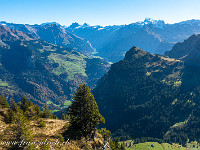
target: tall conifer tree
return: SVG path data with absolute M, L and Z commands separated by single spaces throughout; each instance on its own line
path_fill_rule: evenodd
M 99 110 L 96 102 L 94 98 L 94 97 L 90 91 L 88 86 L 85 84 L 78 86 L 76 93 L 74 94 L 73 101 L 72 105 L 69 108 L 69 112 L 67 113 L 71 116 L 70 120 L 71 124 L 71 128 L 72 128 L 80 134 L 85 137 L 94 138 L 96 127 L 99 123 L 105 123 L 105 119 L 104 118 L 99 112 Z
M 3 108 L 8 108 L 9 106 L 8 102 L 3 94 L 2 96 L 1 94 L 0 99 L 0 107 Z

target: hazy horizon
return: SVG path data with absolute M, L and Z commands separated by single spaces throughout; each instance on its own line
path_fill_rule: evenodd
M 77 24 L 82 25 L 85 23 L 73 22 L 72 23 L 68 25 L 62 24 L 58 22 L 53 21 L 51 22 L 43 22 L 38 24 L 28 24 L 30 25 L 39 25 L 47 23 L 54 23 L 54 22 L 59 24 L 63 26 L 69 26 L 73 23 L 79 23 Z M 91 26 L 95 26 L 99 25 L 105 27 L 106 26 L 121 25 L 129 25 L 127 24 L 120 24 L 106 25 L 105 26 L 100 24 L 91 25 L 90 23 L 84 22 Z M 173 24 L 182 22 L 187 21 L 189 20 L 184 20 L 177 22 L 169 23 L 164 20 L 158 19 L 159 20 L 164 21 L 166 25 L 167 24 Z M 0 22 L 4 22 L 5 21 L 6 23 L 21 24 L 27 24 L 29 23 L 22 23 L 10 22 L 4 20 L 0 20 Z M 136 21 L 128 24 L 130 24 L 138 22 L 142 22 L 147 18 L 148 18 L 150 17 L 147 17 L 142 20 Z M 200 20 L 200 19 L 188 19 L 191 20 Z M 154 18 L 149 18 L 151 19 L 156 20 Z
M 128 24 L 140 21 L 142 21 L 147 17 L 151 18 L 155 20 L 164 20 L 165 22 L 170 24 L 193 19 L 200 19 L 199 15 L 200 13 L 199 7 L 200 5 L 200 1 L 196 0 L 167 0 L 163 1 L 155 0 L 150 1 L 146 0 L 137 1 L 133 0 L 110 0 L 108 1 L 104 0 L 100 1 L 84 0 L 85 1 L 77 0 L 72 1 L 68 0 L 41 0 L 43 1 L 36 0 L 32 1 L 18 0 L 19 1 L 11 0 L 1 0 L 1 5 L 0 14 L 1 12 L 0 20 L 19 24 L 39 24 L 49 22 L 56 22 L 62 25 L 69 26 L 71 23 L 76 22 L 80 24 L 87 23 L 93 26 L 94 25 L 108 26 L 109 25 L 119 25 Z

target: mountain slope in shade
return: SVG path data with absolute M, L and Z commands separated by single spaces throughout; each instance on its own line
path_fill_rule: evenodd
M 161 20 L 153 20 L 147 17 L 144 21 L 140 22 L 133 23 L 128 25 L 114 26 L 108 26 L 104 27 L 98 26 L 80 25 L 76 23 L 66 28 L 69 32 L 76 34 L 78 36 L 88 39 L 91 43 L 97 50 L 99 52 L 98 55 L 109 60 L 113 62 L 123 59 L 125 53 L 134 45 L 135 45 L 152 53 L 159 54 L 164 54 L 164 52 L 170 50 L 176 42 L 181 42 L 185 39 L 194 34 L 200 33 L 200 20 L 190 20 L 177 23 L 173 24 L 167 24 Z
M 171 51 L 167 51 L 166 54 L 168 56 L 172 58 L 176 58 L 181 60 L 188 64 L 189 65 L 195 65 L 200 66 L 200 35 L 194 34 L 186 40 L 184 42 L 175 44 Z
M 47 42 L 36 38 L 31 35 L 12 29 L 10 29 L 5 26 L 0 25 L 0 37 L 1 41 L 0 46 L 0 87 L 1 93 L 5 94 L 6 96 L 13 97 L 16 99 L 20 99 L 24 95 L 41 105 L 47 101 L 51 107 L 58 109 L 64 106 L 64 102 L 71 99 L 74 91 L 78 85 L 86 82 L 91 86 L 89 87 L 94 87 L 96 82 L 107 70 L 109 66 L 107 62 L 106 62 L 101 59 L 95 58 L 91 59 L 84 55 L 69 48 L 64 48 Z M 96 69 L 91 69 L 91 66 Z
M 39 25 L 17 24 L 2 22 L 0 22 L 0 24 L 2 24 L 12 29 L 13 29 L 28 33 L 34 36 L 44 40 L 51 43 L 64 47 L 67 47 L 73 49 L 82 53 L 86 55 L 89 55 L 95 51 L 95 49 L 91 46 L 90 42 L 71 33 L 70 33 L 64 29 L 64 27 L 57 23 L 46 23 Z
M 164 140 L 170 139 L 177 142 L 176 137 L 181 136 L 181 140 L 188 138 L 192 140 L 199 138 L 199 122 L 198 118 L 200 104 L 199 100 L 200 90 L 200 81 L 199 77 L 200 73 L 200 68 L 193 66 L 185 66 L 183 62 L 179 60 L 168 58 L 158 55 L 151 54 L 136 47 L 132 47 L 126 54 L 124 59 L 116 63 L 112 64 L 110 70 L 99 80 L 98 85 L 93 91 L 95 97 L 99 106 L 100 111 L 107 121 L 105 126 L 114 133 L 115 136 L 118 136 L 124 139 L 147 137 L 159 138 Z M 197 131 L 194 134 L 193 130 Z M 175 134 L 179 133 L 179 135 Z

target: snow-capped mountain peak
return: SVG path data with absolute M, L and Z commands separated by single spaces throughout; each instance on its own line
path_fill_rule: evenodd
M 41 26 L 52 25 L 62 26 L 58 23 L 56 22 L 45 22 L 47 23 L 42 23 Z
M 154 20 L 151 18 L 145 18 L 145 20 L 143 21 L 141 21 L 134 23 L 136 25 L 142 27 L 145 25 L 154 25 L 155 27 L 163 29 L 163 27 L 165 24 L 166 23 L 162 20 Z

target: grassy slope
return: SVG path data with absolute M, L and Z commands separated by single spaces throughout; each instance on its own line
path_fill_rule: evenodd
M 56 142 L 59 138 L 59 134 L 63 134 L 69 125 L 68 121 L 61 120 L 57 119 L 45 119 L 39 118 L 41 119 L 45 122 L 46 126 L 47 127 L 39 127 L 39 123 L 38 125 L 39 120 L 33 120 L 29 122 L 29 129 L 30 129 L 33 136 L 33 141 L 38 142 L 38 141 L 41 142 L 47 140 L 47 142 Z M 81 150 L 89 148 L 90 150 L 92 147 L 92 145 L 100 146 L 103 147 L 104 139 L 103 141 L 102 134 L 101 136 L 98 132 L 94 140 L 95 141 L 87 141 L 83 138 L 79 140 L 74 140 L 70 139 L 70 141 L 65 145 L 57 145 L 59 144 L 50 145 L 50 148 L 47 149 L 64 150 Z M 8 149 L 8 145 L 1 145 L 1 142 L 9 141 L 14 137 L 12 129 L 11 131 L 13 124 L 7 123 L 5 123 L 3 115 L 5 115 L 7 113 L 7 109 L 0 109 L 0 150 L 6 150 Z M 62 141 L 59 141 L 59 143 L 62 143 Z M 95 149 L 100 149 L 98 148 L 97 148 Z M 108 150 L 107 147 L 106 150 Z
M 47 56 L 47 60 L 48 58 L 50 64 L 58 64 L 58 67 L 57 67 L 53 69 L 53 73 L 56 75 L 60 75 L 67 72 L 69 74 L 68 79 L 69 80 L 75 79 L 74 78 L 75 74 L 80 74 L 84 76 L 87 76 L 85 72 L 86 62 L 84 59 L 88 57 L 78 52 L 74 52 L 73 50 L 67 49 L 66 50 L 61 47 L 55 45 L 48 42 L 49 46 L 43 46 L 43 49 L 40 49 L 41 54 L 42 53 L 46 52 L 50 54 Z
M 125 148 L 128 150 L 192 150 L 191 148 L 187 148 L 177 144 L 171 144 L 173 145 L 166 143 L 162 143 L 160 144 L 156 142 L 147 142 L 143 143 L 135 144 L 131 146 L 130 147 L 128 143 L 128 146 Z M 151 146 L 153 145 L 154 147 Z
M 74 78 L 75 74 L 79 74 L 85 76 L 87 76 L 85 72 L 86 63 L 87 62 L 83 59 L 86 58 L 84 55 L 80 55 L 79 57 L 76 55 L 68 53 L 69 54 L 64 55 L 53 53 L 47 57 L 51 63 L 58 63 L 59 65 L 58 67 L 53 70 L 53 73 L 57 75 L 63 74 L 63 73 L 67 72 L 69 75 L 67 79 L 70 80 L 72 80 Z
M 3 87 L 9 87 L 9 84 L 8 83 L 3 81 L 0 79 L 0 86 Z

